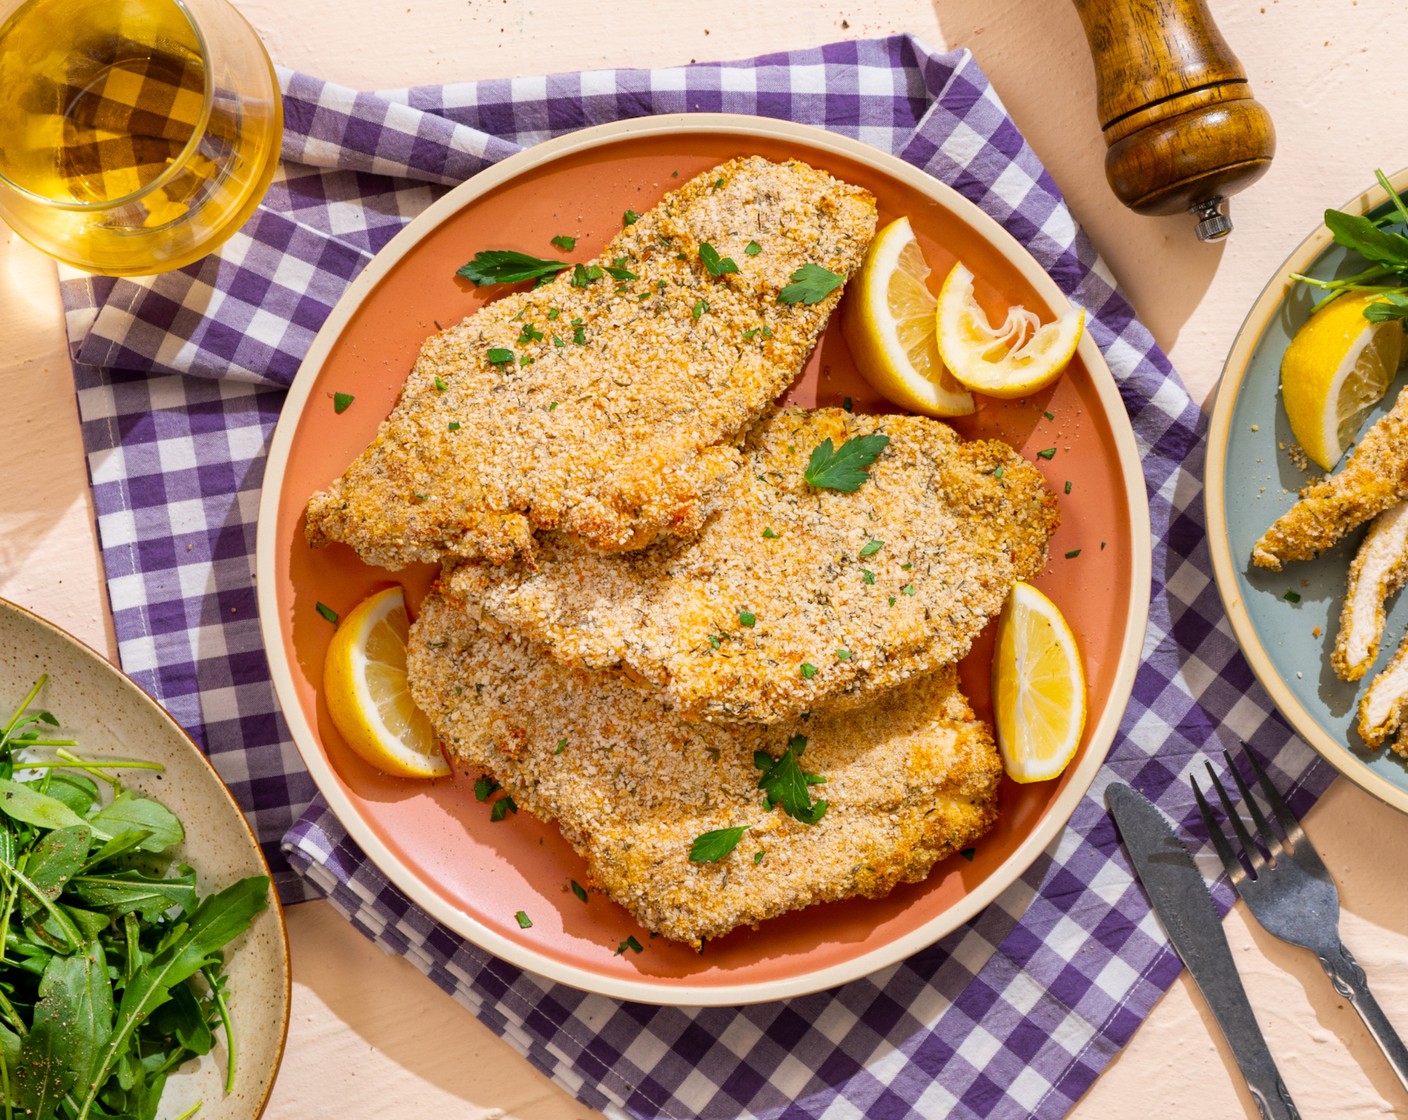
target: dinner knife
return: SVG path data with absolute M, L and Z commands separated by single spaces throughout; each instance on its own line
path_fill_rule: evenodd
M 1262 1120 L 1301 1120 L 1260 1030 L 1234 962 L 1222 925 L 1204 880 L 1185 845 L 1177 837 L 1165 817 L 1147 798 L 1122 782 L 1108 785 L 1105 796 L 1137 875 L 1172 942 L 1214 1015 L 1252 1094 Z

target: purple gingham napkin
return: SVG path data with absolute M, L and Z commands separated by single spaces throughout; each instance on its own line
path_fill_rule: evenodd
M 1183 778 L 1208 747 L 1241 739 L 1251 742 L 1301 812 L 1329 781 L 1329 771 L 1289 735 L 1237 650 L 1210 580 L 1201 502 L 1199 412 L 1077 228 L 1060 195 L 967 52 L 940 55 L 903 36 L 717 64 L 642 71 L 602 71 L 366 94 L 285 72 L 286 134 L 280 173 L 258 213 L 218 254 L 177 273 L 137 280 L 63 280 L 84 432 L 122 664 L 200 740 L 253 821 L 288 899 L 324 894 L 366 935 L 410 960 L 582 1101 L 616 1116 L 638 1117 L 1060 1117 L 1141 1022 L 1181 967 L 1130 876 L 1101 796 L 1116 776 L 1151 795 L 1186 831 L 1201 832 Z M 901 964 L 829 992 L 746 1008 L 696 1009 L 631 1005 L 562 988 L 496 960 L 427 919 L 383 879 L 320 801 L 288 738 L 269 684 L 253 602 L 253 530 L 267 440 L 302 354 L 346 284 L 405 223 L 448 186 L 524 146 L 592 123 L 676 111 L 726 111 L 777 116 L 829 128 L 898 155 L 958 189 L 1008 228 L 1090 314 L 1089 328 L 1118 380 L 1141 450 L 1153 515 L 1154 583 L 1150 624 L 1134 695 L 1106 767 L 1057 844 L 975 921 Z

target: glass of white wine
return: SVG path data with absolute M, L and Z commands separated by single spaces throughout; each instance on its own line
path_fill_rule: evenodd
M 228 0 L 0 0 L 0 216 L 23 238 L 53 258 L 87 271 L 112 275 L 148 274 L 180 267 L 208 254 L 246 221 L 267 189 L 278 158 L 282 129 L 282 108 L 276 76 L 259 36 Z

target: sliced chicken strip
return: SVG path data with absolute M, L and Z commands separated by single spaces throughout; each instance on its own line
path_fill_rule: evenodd
M 1374 521 L 1351 566 L 1332 663 L 1339 678 L 1349 681 L 1361 679 L 1378 656 L 1386 618 L 1385 600 L 1403 587 L 1408 578 L 1408 502 L 1380 514 Z
M 1253 548 L 1252 560 L 1257 566 L 1279 571 L 1284 562 L 1312 558 L 1337 542 L 1351 530 L 1408 498 L 1408 389 L 1403 390 L 1393 408 L 1367 431 L 1341 470 L 1303 489 L 1300 499 L 1267 530 Z
M 1373 679 L 1361 701 L 1359 711 L 1359 731 L 1366 743 L 1375 748 L 1383 745 L 1390 736 L 1398 732 L 1408 714 L 1408 641 L 1404 641 L 1387 667 Z M 1408 747 L 1400 737 L 1391 746 L 1395 752 L 1408 759 Z

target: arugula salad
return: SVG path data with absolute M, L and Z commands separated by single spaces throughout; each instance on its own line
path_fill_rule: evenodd
M 222 948 L 245 931 L 270 899 L 267 876 L 247 877 L 213 894 L 202 896 L 194 869 L 178 862 L 185 829 L 168 808 L 122 784 L 123 771 L 161 769 L 154 763 L 86 759 L 74 751 L 75 741 L 55 736 L 60 723 L 51 713 L 31 707 L 44 682 L 42 677 L 0 729 L 0 1024 L 0 1094 L 4 1120 L 154 1119 L 167 1078 L 189 1059 L 211 1052 L 221 1031 L 227 1056 L 226 1090 L 234 1083 L 236 1044 L 226 998 Z

